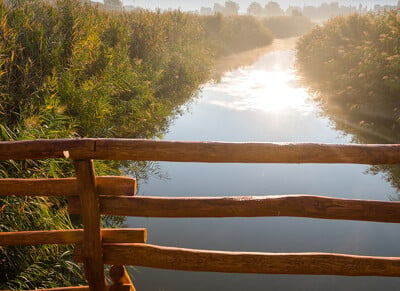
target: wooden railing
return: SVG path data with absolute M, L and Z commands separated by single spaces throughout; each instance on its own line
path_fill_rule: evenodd
M 295 143 L 229 143 L 207 142 L 182 142 L 118 139 L 67 139 L 6 142 L 0 142 L 0 159 L 24 159 L 67 158 L 73 161 L 77 178 L 61 179 L 0 179 L 0 195 L 63 196 L 68 197 L 69 212 L 82 214 L 84 229 L 56 231 L 0 232 L 0 245 L 61 244 L 75 244 L 75 261 L 84 263 L 86 276 L 89 286 L 59 288 L 55 290 L 135 290 L 123 265 L 129 265 L 179 270 L 244 273 L 283 274 L 314 274 L 356 276 L 400 276 L 400 257 L 380 257 L 327 253 L 265 253 L 209 251 L 158 246 L 146 244 L 146 229 L 100 229 L 100 214 L 112 215 L 154 217 L 235 217 L 286 216 L 400 223 L 400 202 L 355 200 L 306 195 L 297 195 L 226 197 L 190 197 L 176 198 L 154 197 L 136 197 L 136 180 L 125 177 L 95 177 L 92 159 L 113 160 L 137 160 L 224 163 L 345 163 L 368 164 L 400 164 L 400 145 L 350 145 Z M 104 264 L 114 265 L 109 273 L 114 284 L 105 286 Z

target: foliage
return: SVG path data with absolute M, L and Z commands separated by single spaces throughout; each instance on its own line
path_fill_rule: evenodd
M 316 28 L 309 34 L 300 39 L 297 46 L 297 67 L 301 74 L 314 90 L 321 92 L 319 102 L 334 102 L 352 112 L 359 117 L 364 124 L 369 124 L 380 115 L 390 120 L 390 126 L 397 126 L 397 121 L 400 117 L 400 106 L 398 97 L 400 89 L 400 20 L 398 12 L 393 11 L 385 14 L 356 15 L 335 18 L 325 24 Z M 374 113 L 368 112 L 373 109 Z
M 234 15 L 238 15 L 239 7 L 240 9 L 239 4 L 233 1 L 225 1 L 225 3 L 226 4 L 222 5 L 218 3 L 215 3 L 213 9 L 207 14 L 221 14 L 227 16 Z
M 272 43 L 273 37 L 270 31 L 262 25 L 259 20 L 251 16 L 228 16 L 224 17 L 220 14 L 209 16 L 204 16 L 200 18 L 203 27 L 205 31 L 207 40 L 212 51 L 216 52 L 217 56 L 223 56 L 243 51 L 254 48 L 268 45 Z
M 69 286 L 73 284 L 83 283 L 82 272 L 76 264 L 71 261 L 72 251 L 71 246 L 61 246 L 46 245 L 44 246 L 22 247 L 8 247 L 0 248 L 0 284 L 1 288 L 14 289 L 30 289 L 40 286 L 47 288 L 63 286 Z M 22 199 L 15 197 L 0 198 L 1 219 L 0 231 L 40 230 L 55 229 L 69 229 L 73 227 L 66 210 L 57 199 L 45 198 L 33 198 L 29 197 Z
M 400 16 L 398 11 L 391 11 L 382 14 L 354 15 L 332 19 L 322 26 L 317 27 L 311 32 L 300 39 L 297 45 L 297 67 L 305 82 L 314 91 L 316 100 L 320 103 L 324 113 L 333 121 L 336 128 L 352 135 L 353 141 L 363 143 L 400 143 L 400 135 Z M 400 171 L 398 166 L 381 166 L 372 168 L 372 173 L 383 172 L 394 187 L 400 188 Z

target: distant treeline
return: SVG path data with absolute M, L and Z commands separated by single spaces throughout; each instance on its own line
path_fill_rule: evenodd
M 392 11 L 381 14 L 354 15 L 332 19 L 322 26 L 317 27 L 311 32 L 300 39 L 297 45 L 297 67 L 306 84 L 315 92 L 315 98 L 320 104 L 324 112 L 334 123 L 337 129 L 352 135 L 354 141 L 362 143 L 400 143 L 400 11 Z M 388 180 L 400 190 L 400 167 L 391 166 L 375 167 L 373 171 L 384 171 Z
M 210 46 L 212 52 L 219 56 L 223 56 L 259 47 L 265 46 L 272 43 L 273 39 L 273 36 L 270 30 L 254 17 L 248 16 L 223 16 L 221 14 L 210 16 L 205 16 L 199 17 L 200 23 L 204 29 L 208 45 Z
M 373 11 L 380 11 L 396 9 L 400 7 L 400 2 L 396 5 L 375 5 L 373 9 L 369 9 L 368 6 L 364 6 L 360 4 L 357 6 L 349 6 L 341 5 L 337 2 L 327 2 L 317 6 L 306 5 L 300 6 L 294 6 L 290 5 L 285 11 L 277 1 L 269 1 L 267 4 L 263 5 L 255 1 L 246 8 L 247 14 L 259 17 L 266 17 L 281 16 L 285 15 L 289 16 L 294 14 L 297 15 L 301 14 L 313 20 L 323 20 L 340 15 L 349 15 L 355 13 L 365 13 Z M 226 1 L 224 6 L 216 2 L 213 7 L 203 7 L 198 11 L 202 15 L 211 15 L 219 13 L 226 15 L 238 15 L 240 7 L 239 4 L 233 1 Z

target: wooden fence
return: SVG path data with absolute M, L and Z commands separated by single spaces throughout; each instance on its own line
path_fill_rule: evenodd
M 400 202 L 371 201 L 343 199 L 309 195 L 250 196 L 238 197 L 188 197 L 176 198 L 154 197 L 136 197 L 136 180 L 126 177 L 96 177 L 92 159 L 111 160 L 132 160 L 223 163 L 345 163 L 368 164 L 400 164 L 400 145 L 351 145 L 296 143 L 229 143 L 207 142 L 182 142 L 122 139 L 65 139 L 4 142 L 0 142 L 0 159 L 26 159 L 67 158 L 73 161 L 77 178 L 59 179 L 0 179 L 0 195 L 61 196 L 67 196 L 70 213 L 82 214 L 84 229 L 48 231 L 26 231 L 0 233 L 0 245 L 75 244 L 75 261 L 84 263 L 85 271 L 89 286 L 56 288 L 50 290 L 136 290 L 123 265 L 129 265 L 178 270 L 243 273 L 336 275 L 355 276 L 400 276 L 400 257 L 381 257 L 326 253 L 266 253 L 209 251 L 159 246 L 146 244 L 146 229 L 100 229 L 100 214 L 112 215 L 154 217 L 239 217 L 284 216 L 400 223 Z M 112 286 L 105 285 L 104 264 L 114 265 L 110 271 Z

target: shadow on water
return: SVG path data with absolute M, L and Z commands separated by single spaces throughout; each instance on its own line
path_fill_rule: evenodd
M 344 134 L 348 135 L 353 143 L 370 144 L 400 144 L 400 120 L 394 117 L 397 113 L 392 104 L 386 104 L 381 101 L 379 105 L 368 101 L 361 103 L 338 102 L 337 100 L 346 100 L 338 96 L 322 96 L 323 93 L 315 93 L 315 99 L 319 104 L 321 111 L 321 115 L 330 120 L 334 128 Z M 371 166 L 368 172 L 375 175 L 379 174 L 383 175 L 388 182 L 400 192 L 400 165 L 380 165 L 378 166 Z M 400 197 L 398 193 L 391 198 L 399 201 Z M 354 99 L 350 97 L 346 99 L 359 100 L 355 95 Z

